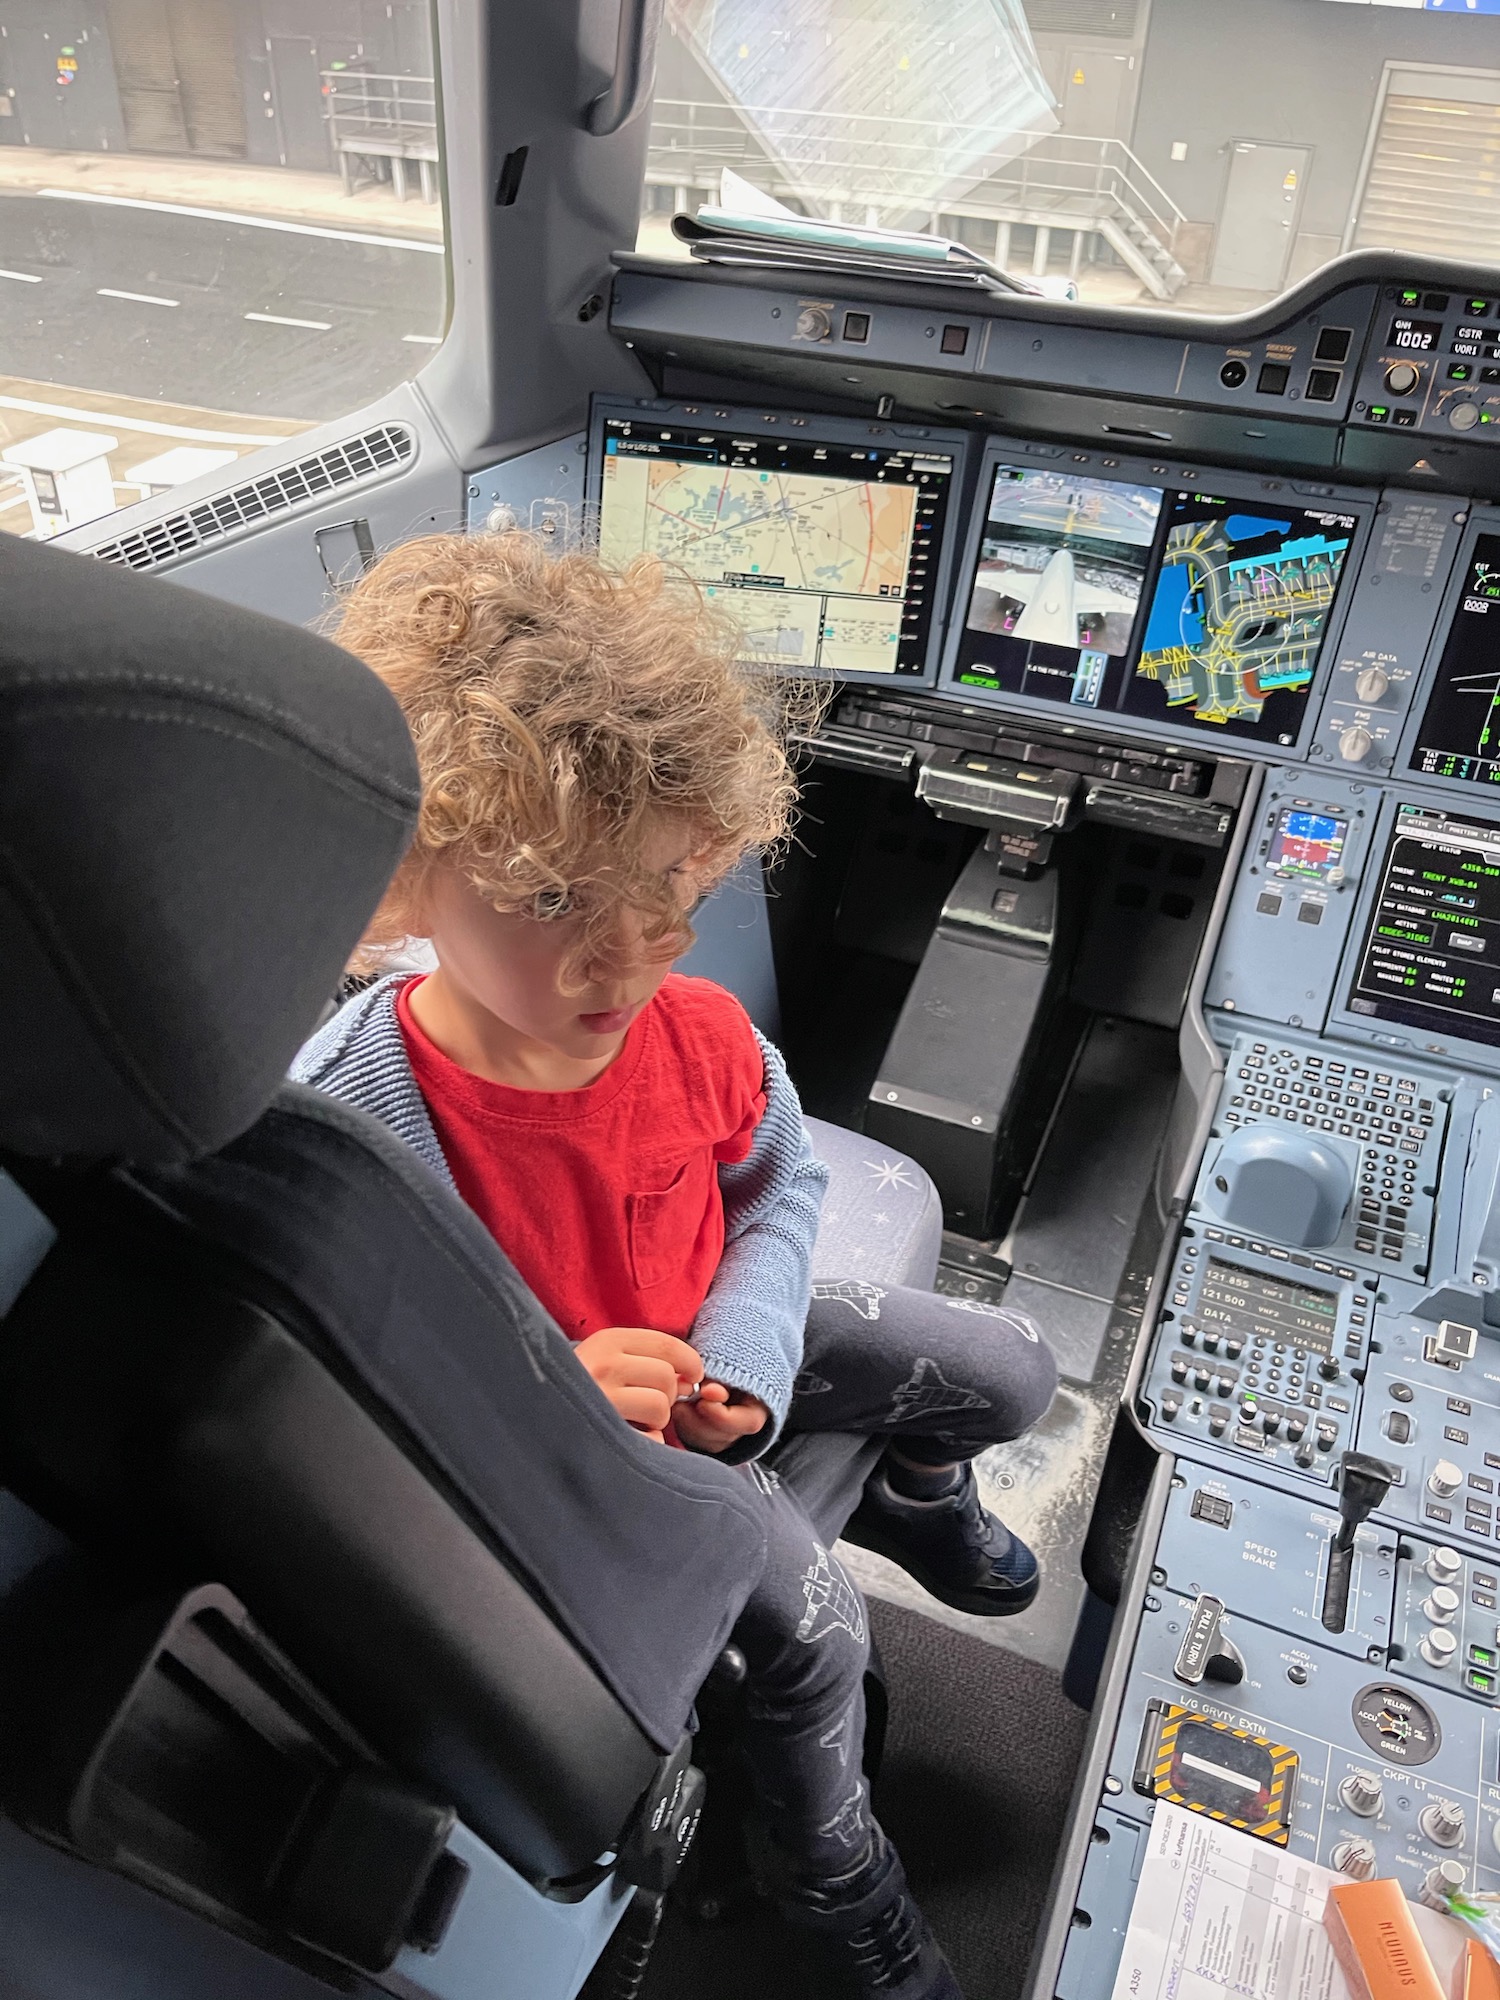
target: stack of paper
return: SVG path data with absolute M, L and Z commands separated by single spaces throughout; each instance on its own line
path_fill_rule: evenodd
M 676 215 L 671 227 L 695 257 L 721 264 L 756 265 L 889 279 L 893 277 L 1004 294 L 1038 294 L 1039 288 L 1009 275 L 968 246 L 932 235 L 854 226 L 801 216 L 725 169 L 722 178 L 720 205 L 700 207 L 697 216 Z
M 1348 2000 L 1348 1990 L 1322 1919 L 1329 1887 L 1347 1878 L 1255 1837 L 1168 1802 L 1156 1805 L 1112 2000 L 1223 2000 L 1226 1991 L 1247 2000 Z M 1438 1975 L 1448 1991 L 1466 1947 L 1465 1933 L 1453 1920 L 1414 1906 L 1412 1911 Z

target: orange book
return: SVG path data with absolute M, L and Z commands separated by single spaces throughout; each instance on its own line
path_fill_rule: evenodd
M 1485 1945 L 1472 1937 L 1467 1944 L 1461 1993 L 1461 2000 L 1500 2000 L 1500 1966 Z
M 1329 1891 L 1323 1918 L 1336 1956 L 1355 2000 L 1449 2000 L 1435 1972 L 1400 1884 L 1390 1878 L 1334 1885 Z

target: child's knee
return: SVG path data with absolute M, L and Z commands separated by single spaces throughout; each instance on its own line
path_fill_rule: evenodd
M 1005 1441 L 1019 1436 L 1034 1426 L 1046 1413 L 1054 1399 L 1058 1378 L 1055 1356 L 1035 1321 L 1019 1309 L 1005 1306 L 994 1309 L 995 1342 L 993 1346 L 995 1407 L 1005 1418 Z

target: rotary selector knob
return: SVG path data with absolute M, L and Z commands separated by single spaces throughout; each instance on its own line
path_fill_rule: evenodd
M 1388 392 L 1394 395 L 1403 396 L 1411 394 L 1421 380 L 1419 370 L 1410 362 L 1399 362 L 1388 368 L 1385 377 L 1385 386 Z
M 1440 1459 L 1434 1464 L 1427 1481 L 1428 1490 L 1436 1497 L 1443 1499 L 1451 1498 L 1463 1484 L 1463 1473 L 1460 1467 L 1445 1459 Z
M 1453 1624 L 1461 1604 L 1459 1594 L 1448 1585 L 1437 1585 L 1429 1594 L 1420 1607 L 1424 1615 L 1434 1626 L 1447 1626 Z
M 1458 1551 L 1447 1545 L 1438 1545 L 1431 1550 L 1425 1565 L 1426 1575 L 1435 1582 L 1449 1585 L 1462 1574 L 1463 1560 Z
M 1450 1890 L 1462 1889 L 1466 1878 L 1466 1871 L 1460 1863 L 1448 1859 L 1432 1868 L 1426 1876 L 1419 1899 L 1425 1906 L 1448 1914 L 1447 1896 Z
M 1354 1770 L 1339 1785 L 1339 1797 L 1348 1810 L 1359 1817 L 1376 1818 L 1383 1809 L 1383 1791 L 1378 1776 L 1366 1770 Z
M 1449 410 L 1448 419 L 1451 428 L 1460 432 L 1466 432 L 1473 429 L 1480 421 L 1480 410 L 1473 402 L 1461 401 L 1454 404 Z
M 1386 672 L 1378 667 L 1367 667 L 1357 674 L 1354 685 L 1356 697 L 1362 702 L 1371 704 L 1379 702 L 1389 689 L 1390 679 Z
M 1425 1661 L 1434 1669 L 1443 1669 L 1450 1665 L 1458 1648 L 1457 1638 L 1449 1628 L 1435 1627 L 1422 1640 L 1418 1649 Z
M 1354 1837 L 1338 1842 L 1330 1856 L 1330 1864 L 1336 1870 L 1357 1881 L 1369 1880 L 1375 1875 L 1377 1856 L 1373 1843 L 1364 1837 Z
M 1426 1838 L 1439 1847 L 1456 1847 L 1462 1843 L 1466 1829 L 1465 1815 L 1460 1804 L 1445 1800 L 1434 1800 L 1419 1813 L 1419 1827 Z
M 819 304 L 810 303 L 801 305 L 798 312 L 794 337 L 800 340 L 819 342 L 830 339 L 832 331 L 832 315 L 828 308 Z
M 1338 744 L 1340 756 L 1346 761 L 1358 763 L 1365 759 L 1373 746 L 1374 739 L 1370 731 L 1361 724 L 1354 724 L 1344 729 L 1339 735 Z

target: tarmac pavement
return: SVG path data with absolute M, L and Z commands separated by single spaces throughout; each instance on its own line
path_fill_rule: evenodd
M 107 460 L 121 506 L 140 496 L 126 476 L 140 463 L 181 445 L 250 455 L 264 440 L 290 435 L 357 407 L 421 367 L 441 337 L 444 293 L 441 207 L 372 186 L 348 196 L 337 175 L 248 167 L 242 163 L 0 146 L 0 347 L 8 372 L 0 378 L 0 450 L 57 428 L 99 432 L 118 440 Z M 0 462 L 0 532 L 32 532 L 20 476 Z

